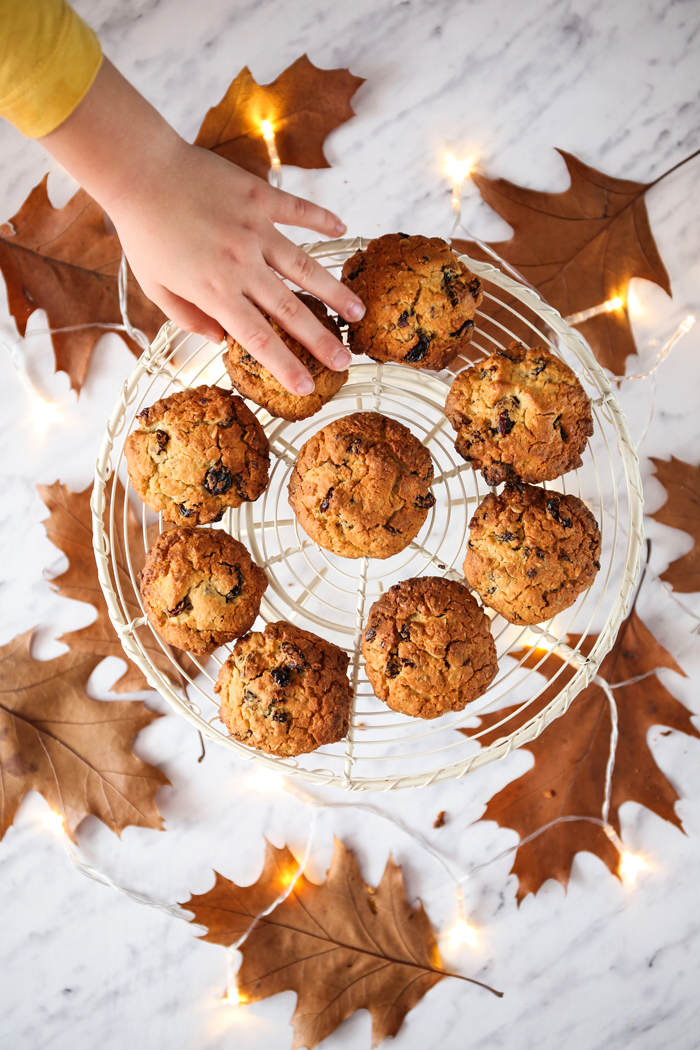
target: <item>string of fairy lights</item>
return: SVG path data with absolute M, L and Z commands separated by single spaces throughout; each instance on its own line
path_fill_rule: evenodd
M 284 874 L 278 896 L 252 920 L 247 930 L 228 950 L 227 983 L 221 1002 L 238 1007 L 247 1001 L 237 989 L 234 962 L 236 953 L 254 927 L 296 890 L 309 860 L 320 811 L 343 808 L 364 812 L 390 823 L 410 838 L 441 867 L 454 887 L 456 910 L 454 921 L 439 937 L 449 951 L 479 945 L 480 932 L 470 919 L 465 898 L 465 887 L 477 872 L 513 853 L 557 825 L 566 822 L 586 821 L 598 825 L 618 852 L 617 873 L 625 887 L 632 888 L 641 872 L 652 866 L 648 858 L 627 848 L 609 819 L 613 778 L 618 741 L 618 713 L 613 691 L 645 678 L 647 674 L 611 685 L 598 675 L 593 682 L 604 691 L 608 701 L 611 729 L 600 815 L 569 815 L 557 817 L 487 860 L 471 867 L 466 874 L 457 870 L 453 863 L 425 837 L 401 819 L 370 803 L 353 801 L 341 802 L 322 799 L 292 783 L 281 774 L 265 769 L 250 774 L 248 783 L 261 791 L 285 794 L 312 808 L 307 842 L 296 869 Z M 187 914 L 180 906 L 169 904 L 125 886 L 85 860 L 66 834 L 63 816 L 48 808 L 41 818 L 43 825 L 58 836 L 70 861 L 82 874 L 127 896 L 136 902 L 189 922 Z M 459 159 L 447 153 L 443 170 L 451 185 L 452 237 L 460 228 L 503 268 L 525 284 L 529 284 L 522 275 L 464 227 L 462 216 L 462 196 L 465 183 L 476 169 L 474 157 Z M 32 413 L 56 423 L 62 419 L 60 407 L 39 390 L 29 372 L 21 349 L 22 339 L 9 343 L 2 339 L 3 344 L 21 381 L 32 399 Z M 122 255 L 118 286 L 122 323 L 111 325 L 84 324 L 57 329 L 35 329 L 26 334 L 32 337 L 62 331 L 101 327 L 106 330 L 127 332 L 142 349 L 148 346 L 147 336 L 131 324 L 127 310 L 127 263 Z M 646 379 L 653 375 L 681 339 L 695 325 L 695 316 L 688 314 L 661 346 L 651 367 L 643 373 L 623 377 L 622 381 Z M 633 296 L 629 291 L 566 317 L 567 322 L 575 326 L 603 313 L 633 307 Z M 277 187 L 281 187 L 281 167 L 273 120 L 260 121 L 260 133 L 267 150 L 270 163 L 270 182 Z M 682 607 L 700 624 L 692 610 Z

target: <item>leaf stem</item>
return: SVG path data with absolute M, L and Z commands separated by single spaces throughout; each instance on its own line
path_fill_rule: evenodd
M 473 978 L 468 977 L 464 975 L 449 971 L 439 970 L 432 971 L 447 977 L 451 977 L 463 980 L 476 985 L 490 992 L 500 998 L 504 998 L 504 993 L 483 982 Z
M 646 186 L 645 192 L 656 185 L 670 174 L 700 155 L 700 149 L 698 149 L 665 171 Z

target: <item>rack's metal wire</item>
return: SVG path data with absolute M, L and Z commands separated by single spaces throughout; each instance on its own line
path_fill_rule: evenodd
M 256 410 L 273 450 L 270 484 L 258 501 L 227 513 L 220 525 L 247 545 L 256 561 L 267 567 L 270 583 L 261 607 L 260 623 L 286 618 L 337 643 L 349 652 L 354 698 L 350 732 L 343 742 L 297 758 L 277 759 L 232 740 L 219 720 L 213 687 L 228 646 L 183 672 L 169 649 L 133 609 L 143 612 L 127 529 L 128 480 L 124 471 L 123 444 L 141 407 L 175 390 L 205 382 L 229 383 L 221 360 L 222 348 L 180 331 L 170 321 L 163 327 L 126 382 L 108 423 L 96 466 L 92 503 L 94 545 L 99 577 L 111 618 L 127 654 L 162 695 L 206 736 L 259 762 L 315 782 L 336 784 L 351 790 L 420 786 L 464 774 L 526 743 L 567 710 L 574 697 L 590 682 L 625 616 L 637 576 L 642 538 L 642 494 L 637 457 L 614 390 L 581 336 L 531 290 L 490 265 L 464 256 L 467 265 L 482 278 L 486 300 L 502 308 L 487 337 L 477 326 L 469 357 L 487 356 L 512 340 L 511 322 L 529 327 L 533 344 L 545 345 L 575 369 L 593 401 L 595 431 L 579 468 L 545 487 L 580 495 L 594 511 L 602 530 L 601 569 L 591 588 L 570 609 L 537 628 L 517 628 L 490 612 L 500 671 L 486 694 L 463 710 L 426 723 L 389 710 L 375 698 L 363 671 L 359 638 L 371 603 L 391 584 L 413 575 L 434 574 L 460 580 L 469 516 L 488 490 L 479 476 L 454 450 L 452 430 L 442 411 L 449 384 L 464 362 L 438 374 L 362 359 L 351 367 L 349 381 L 316 417 L 295 423 L 280 420 Z M 435 465 L 435 504 L 417 538 L 406 550 L 387 560 L 339 558 L 318 547 L 301 530 L 287 502 L 287 484 L 300 445 L 321 426 L 352 411 L 378 410 L 406 424 L 430 449 Z M 304 246 L 331 270 L 367 241 L 357 238 Z M 553 650 L 562 657 L 559 692 L 539 711 L 536 703 L 547 683 L 536 670 Z M 479 714 L 509 708 L 489 731 L 492 742 L 482 746 L 478 729 L 469 737 L 456 730 L 474 725 Z M 173 665 L 172 677 L 157 669 L 140 639 L 139 630 L 148 630 Z M 543 650 L 535 668 L 511 655 L 516 649 L 534 645 Z M 123 475 L 127 496 L 120 521 L 115 516 L 115 483 Z M 151 516 L 142 508 L 141 542 L 148 547 Z M 593 631 L 599 635 L 586 657 L 580 647 Z M 115 552 L 122 547 L 126 571 L 119 575 Z

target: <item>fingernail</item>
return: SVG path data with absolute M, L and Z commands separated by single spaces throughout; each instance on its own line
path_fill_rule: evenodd
M 332 366 L 337 370 L 343 370 L 348 366 L 351 360 L 351 355 L 349 351 L 344 348 L 335 353 L 332 359 Z
M 306 396 L 311 394 L 315 389 L 315 385 L 313 379 L 309 376 L 298 379 L 295 383 L 295 389 L 297 394 L 301 396 Z
M 336 236 L 340 236 L 344 234 L 347 230 L 347 226 L 342 221 L 338 220 L 338 221 L 334 227 L 333 231 Z
M 356 300 L 351 303 L 347 310 L 347 320 L 359 320 L 364 316 L 366 309 L 363 303 L 359 300 Z

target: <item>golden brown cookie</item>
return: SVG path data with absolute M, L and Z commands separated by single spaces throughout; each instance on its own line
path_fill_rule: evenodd
M 471 339 L 476 309 L 482 300 L 481 283 L 442 239 L 396 233 L 383 236 L 370 242 L 366 249 L 358 251 L 343 264 L 342 281 L 360 297 L 366 306 L 366 312 L 360 321 L 349 324 L 349 345 L 354 353 L 367 355 L 378 361 L 396 361 L 418 368 L 439 370 L 447 366 Z
M 253 562 L 246 547 L 221 529 L 177 527 L 162 533 L 147 555 L 141 577 L 141 592 L 149 621 L 164 640 L 180 649 L 201 653 L 233 640 L 249 630 L 258 614 L 262 596 L 268 583 L 265 571 Z
M 574 373 L 567 365 L 541 347 L 529 348 L 514 342 L 507 350 L 501 350 L 457 375 L 448 394 L 445 411 L 457 435 L 455 447 L 465 459 L 480 468 L 488 484 L 495 485 L 510 479 L 533 482 L 552 479 L 581 465 L 581 455 L 593 430 L 590 402 Z
M 457 582 L 435 577 L 407 579 L 393 586 L 372 606 L 362 637 L 362 648 L 368 678 L 377 696 L 393 709 L 412 716 L 431 719 L 450 711 L 461 710 L 485 691 L 497 672 L 496 648 L 491 634 L 489 619 L 466 587 Z
M 283 328 L 268 315 L 264 314 L 267 321 L 289 350 L 298 358 L 311 374 L 316 387 L 310 395 L 302 396 L 291 393 L 262 365 L 258 362 L 231 336 L 227 336 L 228 348 L 224 355 L 224 363 L 234 387 L 244 396 L 265 409 L 273 416 L 292 421 L 308 418 L 317 412 L 347 381 L 348 371 L 334 371 L 324 365 Z M 340 340 L 342 336 L 335 319 L 330 316 L 325 306 L 313 296 L 302 293 L 295 293 L 324 326 Z
M 138 416 L 139 427 L 125 441 L 125 455 L 132 484 L 143 502 L 172 522 L 192 525 L 218 522 L 227 508 L 240 506 L 243 501 L 255 501 L 268 485 L 269 445 L 261 425 L 243 401 L 232 393 L 215 386 L 200 386 L 176 393 L 144 409 Z
M 508 484 L 499 496 L 489 494 L 480 504 L 471 520 L 464 572 L 469 585 L 478 592 L 484 602 L 511 623 L 534 624 L 547 620 L 571 605 L 580 593 L 591 585 L 599 568 L 601 537 L 596 520 L 585 504 L 575 496 L 551 492 L 527 484 Z
M 403 550 L 417 534 L 435 501 L 430 489 L 433 476 L 433 467 L 429 451 L 402 424 L 376 413 L 354 413 L 331 423 L 315 434 L 302 446 L 289 483 L 289 501 L 300 523 L 309 536 L 325 549 L 348 558 L 364 557 L 387 558 Z
M 285 621 L 266 625 L 264 633 L 254 632 L 239 640 L 220 672 L 215 689 L 221 700 L 220 717 L 233 737 L 252 747 L 275 755 L 290 756 L 310 752 L 323 745 L 338 741 L 347 733 L 352 695 L 347 673 L 349 659 L 343 649 Z

